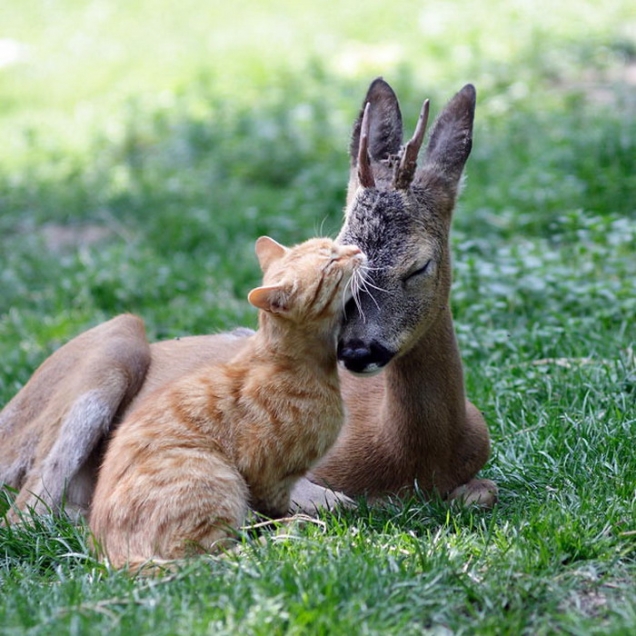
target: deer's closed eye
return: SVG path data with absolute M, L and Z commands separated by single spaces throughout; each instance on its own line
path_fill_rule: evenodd
M 433 259 L 429 259 L 425 264 L 410 272 L 403 278 L 403 281 L 406 282 L 416 277 L 426 273 L 429 269 Z

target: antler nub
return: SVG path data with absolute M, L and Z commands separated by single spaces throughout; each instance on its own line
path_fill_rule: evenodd
M 429 113 L 429 100 L 427 99 L 423 104 L 413 137 L 409 141 L 404 147 L 402 151 L 399 163 L 394 174 L 393 185 L 394 189 L 405 189 L 410 186 L 414 176 L 417 165 L 417 158 L 425 135 Z
M 361 124 L 359 146 L 357 162 L 358 180 L 361 186 L 366 188 L 375 187 L 375 181 L 372 170 L 368 148 L 370 125 L 370 104 L 368 101 L 365 107 Z

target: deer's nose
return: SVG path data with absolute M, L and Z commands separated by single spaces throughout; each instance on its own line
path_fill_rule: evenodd
M 338 358 L 347 370 L 359 374 L 372 374 L 381 370 L 393 357 L 395 354 L 382 345 L 373 341 L 368 343 L 358 339 L 352 339 L 338 343 Z

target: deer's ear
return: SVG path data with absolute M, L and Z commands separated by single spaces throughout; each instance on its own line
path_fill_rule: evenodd
M 455 95 L 441 112 L 432 128 L 421 169 L 416 175 L 416 183 L 424 183 L 433 182 L 445 188 L 448 195 L 454 199 L 457 193 L 462 172 L 471 150 L 474 115 L 476 102 L 476 92 L 473 85 L 468 84 Z
M 350 150 L 350 155 L 352 166 L 356 166 L 358 154 L 362 121 L 366 104 L 370 105 L 369 113 L 370 125 L 368 150 L 372 161 L 379 161 L 385 159 L 390 155 L 398 152 L 402 143 L 402 117 L 396 95 L 389 85 L 382 78 L 378 78 L 371 83 L 364 100 L 361 110 L 353 128 Z
M 262 236 L 255 242 L 255 251 L 262 271 L 265 273 L 272 263 L 281 258 L 287 252 L 287 248 L 268 236 Z
M 286 295 L 284 289 L 278 285 L 262 286 L 251 290 L 248 296 L 248 301 L 256 308 L 272 313 L 280 314 L 285 313 L 288 309 L 286 302 Z

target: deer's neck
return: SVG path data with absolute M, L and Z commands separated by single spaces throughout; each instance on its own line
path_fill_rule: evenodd
M 466 411 L 462 365 L 454 333 L 450 309 L 446 307 L 432 326 L 410 351 L 393 362 L 385 371 L 385 390 L 382 408 L 381 429 L 388 436 L 401 438 L 403 443 L 399 447 L 403 449 L 412 449 L 415 458 L 424 447 L 428 455 L 431 448 L 440 447 L 441 454 L 446 446 L 451 446 L 453 434 L 459 434 L 465 425 Z

